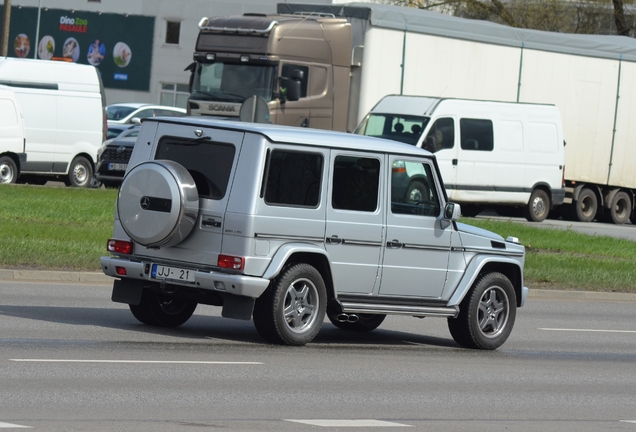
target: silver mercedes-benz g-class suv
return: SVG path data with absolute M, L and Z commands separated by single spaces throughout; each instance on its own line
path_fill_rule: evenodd
M 459 205 L 448 203 L 434 155 L 424 150 L 400 143 L 356 135 L 309 129 L 198 118 L 152 118 L 144 121 L 117 199 L 113 237 L 106 246 L 111 255 L 100 258 L 103 273 L 115 277 L 112 300 L 128 304 L 134 316 L 144 324 L 174 328 L 188 321 L 198 304 L 222 306 L 222 316 L 253 321 L 259 334 L 269 342 L 292 345 L 305 345 L 317 335 L 326 316 L 338 328 L 351 331 L 371 331 L 379 326 L 387 314 L 446 317 L 452 338 L 466 348 L 495 349 L 506 341 L 513 327 L 517 308 L 523 306 L 529 290 L 523 285 L 524 248 L 515 237 L 505 240 L 498 235 L 457 222 L 460 215 Z

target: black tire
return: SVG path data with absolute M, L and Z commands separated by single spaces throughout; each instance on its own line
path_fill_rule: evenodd
M 64 182 L 68 186 L 82 188 L 92 187 L 93 171 L 92 165 L 85 157 L 77 156 L 71 163 L 67 177 Z
M 535 189 L 532 193 L 528 203 L 524 208 L 524 215 L 527 220 L 533 222 L 541 222 L 547 218 L 551 207 L 550 199 L 546 191 L 539 189 Z
M 464 217 L 474 217 L 481 213 L 483 211 L 483 207 L 478 205 L 473 205 L 468 204 L 464 205 L 461 205 L 461 215 Z
M 617 224 L 626 224 L 630 219 L 632 211 L 632 201 L 629 195 L 625 191 L 620 191 L 615 194 L 610 205 L 610 207 L 607 211 L 605 221 Z
M 2 156 L 0 159 L 0 184 L 11 184 L 16 183 L 18 176 L 18 171 L 17 166 L 13 159 L 7 156 Z
M 430 201 L 430 194 L 429 187 L 421 181 L 415 180 L 409 184 L 405 194 L 404 199 L 405 203 L 412 204 L 417 204 Z
M 460 305 L 460 312 L 457 318 L 448 318 L 448 326 L 453 339 L 459 344 L 467 348 L 489 350 L 494 350 L 503 344 L 509 336 L 512 330 L 516 316 L 516 296 L 513 286 L 507 277 L 500 273 L 495 272 L 482 275 L 475 283 Z
M 253 316 L 255 326 L 259 334 L 266 340 L 273 343 L 291 345 L 303 345 L 310 342 L 318 333 L 323 323 L 326 307 L 326 290 L 324 282 L 319 272 L 309 264 L 301 263 L 286 267 L 278 277 L 273 280 L 267 290 L 256 301 Z
M 354 322 L 344 322 L 338 321 L 337 317 L 338 316 L 328 312 L 327 315 L 332 324 L 342 330 L 357 332 L 368 332 L 373 330 L 380 326 L 385 319 L 387 315 L 379 314 L 357 314 L 358 320 Z
M 198 303 L 190 301 L 163 295 L 157 292 L 146 289 L 144 289 L 142 295 L 139 305 L 129 305 L 130 310 L 137 320 L 145 324 L 154 326 L 171 328 L 181 326 L 193 315 Z
M 581 190 L 578 199 L 574 203 L 574 215 L 579 222 L 590 222 L 595 219 L 598 209 L 598 201 L 595 193 L 590 188 L 585 188 Z

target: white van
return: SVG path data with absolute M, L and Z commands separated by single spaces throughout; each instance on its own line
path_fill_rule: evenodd
M 0 85 L 8 86 L 12 89 L 22 111 L 26 135 L 26 161 L 19 162 L 17 169 L 22 181 L 42 184 L 51 179 L 57 179 L 76 187 L 86 187 L 91 185 L 98 150 L 105 139 L 106 124 L 104 91 L 99 72 L 95 67 L 64 62 L 10 58 L 0 58 Z
M 14 93 L 11 88 L 0 85 L 0 184 L 5 183 L 14 183 L 18 176 L 18 167 L 24 164 L 26 160 L 25 145 L 25 131 L 23 117 Z
M 550 105 L 390 95 L 380 100 L 356 129 L 355 133 L 397 140 L 423 148 L 435 153 L 449 199 L 462 204 L 464 216 L 474 216 L 486 207 L 505 208 L 510 206 L 523 207 L 525 217 L 531 221 L 542 221 L 547 217 L 550 209 L 563 203 L 565 192 L 563 183 L 564 161 L 564 141 L 560 112 L 555 106 Z

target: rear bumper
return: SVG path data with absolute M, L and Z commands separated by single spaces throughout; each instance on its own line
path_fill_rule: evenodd
M 209 271 L 193 270 L 194 276 L 194 283 L 166 280 L 166 283 L 175 285 L 184 286 L 247 297 L 258 298 L 267 288 L 270 281 L 263 278 Z M 102 270 L 106 275 L 118 278 L 124 276 L 117 273 L 116 268 L 124 268 L 126 272 L 125 278 L 154 282 L 162 282 L 161 279 L 152 278 L 146 270 L 153 263 L 149 262 L 130 261 L 128 259 L 106 256 L 100 258 L 100 263 Z

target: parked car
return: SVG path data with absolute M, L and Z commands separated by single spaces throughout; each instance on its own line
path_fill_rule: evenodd
M 128 124 L 112 123 L 113 124 L 108 124 L 107 133 L 107 140 L 110 140 L 117 137 L 118 136 L 123 132 L 131 128 L 131 127 L 135 127 L 135 125 Z
M 108 188 L 115 187 L 120 185 L 128 164 L 136 140 L 139 133 L 140 127 L 127 125 L 126 129 L 117 136 L 104 142 L 98 153 L 98 160 L 95 176 L 96 180 Z
M 140 120 L 148 117 L 165 116 L 170 116 L 181 117 L 186 115 L 186 110 L 178 107 L 166 106 L 138 103 L 120 103 L 107 106 L 107 118 L 109 127 L 114 124 L 124 124 L 139 123 Z
M 461 206 L 448 201 L 434 155 L 423 149 L 388 140 L 329 131 L 189 117 L 145 119 L 134 150 L 116 202 L 113 236 L 107 243 L 108 256 L 100 258 L 102 272 L 114 278 L 112 301 L 128 304 L 135 318 L 145 324 L 164 327 L 176 327 L 188 321 L 198 304 L 222 306 L 222 317 L 251 320 L 262 338 L 276 344 L 304 345 L 316 337 L 326 316 L 337 328 L 350 331 L 370 331 L 380 326 L 387 314 L 447 318 L 450 334 L 460 346 L 494 350 L 506 341 L 514 325 L 517 308 L 523 306 L 529 290 L 523 284 L 525 249 L 514 236 L 508 238 L 458 222 Z

